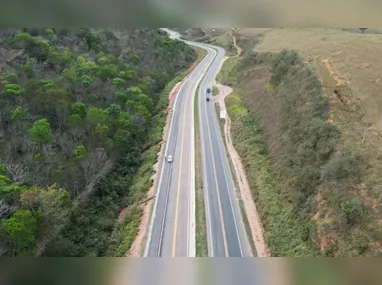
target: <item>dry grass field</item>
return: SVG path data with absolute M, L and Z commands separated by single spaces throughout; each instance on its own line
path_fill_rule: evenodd
M 326 122 L 337 127 L 341 134 L 338 149 L 342 151 L 348 150 L 360 154 L 363 159 L 358 162 L 361 166 L 360 179 L 354 183 L 337 181 L 338 188 L 325 184 L 320 186 L 317 193 L 310 202 L 313 208 L 311 219 L 316 221 L 316 236 L 310 236 L 316 247 L 323 253 L 332 243 L 335 256 L 356 256 L 361 253 L 374 255 L 380 252 L 380 238 L 382 215 L 382 76 L 382 36 L 377 29 L 369 30 L 362 34 L 355 29 L 351 31 L 335 29 L 310 29 L 240 28 L 233 31 L 239 44 L 245 51 L 252 50 L 260 52 L 278 52 L 285 49 L 298 51 L 307 63 L 316 73 L 329 100 L 329 114 Z M 251 63 L 245 64 L 248 58 L 243 58 L 240 69 L 229 66 L 235 63 L 233 59 L 226 62 L 226 66 L 222 71 L 221 77 L 225 83 L 237 88 L 249 111 L 259 119 L 259 123 L 268 142 L 268 148 L 272 164 L 277 163 L 284 148 L 279 139 L 282 132 L 280 128 L 280 95 L 268 85 L 270 67 L 259 65 L 251 67 Z M 329 191 L 336 195 L 358 199 L 373 210 L 375 217 L 351 227 L 345 226 L 338 216 L 344 206 L 340 200 L 329 201 L 320 194 Z M 278 187 L 284 188 L 282 181 L 278 181 Z M 224 33 L 220 33 L 217 37 L 223 37 Z M 246 173 L 250 176 L 254 173 Z
M 338 85 L 342 85 L 347 84 L 351 91 L 351 94 L 347 94 L 350 100 L 354 100 L 360 104 L 364 112 L 364 120 L 372 126 L 370 127 L 378 132 L 382 132 L 382 91 L 382 35 L 376 34 L 367 34 L 355 33 L 331 29 L 243 29 L 238 32 L 246 36 L 264 34 L 262 41 L 256 48 L 261 51 L 278 51 L 284 49 L 289 49 L 296 50 L 303 54 L 308 60 L 312 60 L 318 67 L 320 77 L 324 80 L 328 80 L 327 76 L 321 77 L 326 73 L 322 72 L 322 68 L 326 68 L 332 77 L 336 80 Z
M 248 37 L 256 37 L 260 35 L 262 39 L 256 49 L 260 51 L 278 51 L 284 49 L 298 50 L 315 68 L 326 93 L 330 99 L 332 114 L 330 120 L 340 128 L 344 143 L 351 147 L 357 147 L 362 151 L 369 166 L 365 174 L 365 182 L 374 190 L 369 193 L 381 202 L 380 186 L 382 169 L 382 34 L 377 34 L 378 30 L 374 30 L 375 34 L 366 33 L 364 34 L 333 29 L 254 29 L 248 28 L 237 31 L 238 33 Z

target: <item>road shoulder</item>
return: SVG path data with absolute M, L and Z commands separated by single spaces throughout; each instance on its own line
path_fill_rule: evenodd
M 236 182 L 239 188 L 240 199 L 242 200 L 245 214 L 249 225 L 250 233 L 249 239 L 250 237 L 252 239 L 255 246 L 257 257 L 269 257 L 268 250 L 264 237 L 264 232 L 259 215 L 254 202 L 241 159 L 232 143 L 231 130 L 230 131 L 231 123 L 228 113 L 225 113 L 224 134 L 224 138 L 232 166 L 235 174 Z M 219 94 L 215 97 L 215 101 L 220 106 L 220 110 L 226 111 L 226 108 L 224 99 L 233 91 L 230 87 L 220 84 L 216 84 L 216 86 L 219 90 Z

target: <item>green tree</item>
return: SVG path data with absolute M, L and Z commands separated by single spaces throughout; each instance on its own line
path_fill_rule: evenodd
M 120 78 L 115 78 L 112 80 L 112 84 L 118 87 L 120 87 L 124 85 L 125 84 L 125 80 Z
M 109 131 L 109 127 L 107 125 L 103 124 L 97 123 L 97 125 L 95 129 L 95 134 L 101 137 L 106 137 Z
M 136 71 L 131 67 L 127 65 L 126 64 L 124 70 L 121 70 L 118 75 L 120 77 L 126 80 L 129 80 L 133 79 L 136 74 Z
M 132 97 L 138 96 L 138 95 L 143 93 L 141 89 L 138 87 L 131 87 L 127 89 L 127 93 Z
M 364 206 L 360 200 L 355 198 L 353 199 L 347 199 L 342 202 L 341 203 L 341 208 L 344 212 L 346 216 L 347 222 L 351 225 L 352 225 L 356 222 L 361 218 L 362 218 L 364 210 Z
M 153 103 L 152 99 L 148 96 L 144 94 L 140 94 L 137 96 L 137 100 L 145 106 L 147 110 L 151 112 L 153 107 Z
M 49 28 L 45 30 L 45 34 L 48 39 L 52 39 L 52 38 L 54 35 L 54 31 L 51 29 Z
M 87 114 L 86 121 L 91 125 L 96 125 L 99 123 L 103 124 L 106 120 L 105 112 L 101 109 L 96 108 L 94 107 L 90 107 Z
M 2 200 L 8 203 L 11 203 L 18 199 L 19 195 L 26 189 L 24 187 L 19 185 L 20 184 L 15 183 L 5 176 L 0 174 L 0 200 Z M 0 171 L 5 173 L 5 168 L 3 167 L 4 171 Z
M 101 44 L 101 41 L 98 35 L 93 33 L 88 29 L 80 29 L 78 33 L 77 32 L 77 36 L 83 40 L 84 40 L 87 45 L 89 50 L 93 50 L 97 49 L 97 45 Z
M 59 88 L 58 87 L 54 82 L 53 82 L 46 80 L 39 80 L 38 83 L 39 87 L 38 89 L 40 92 L 44 92 L 51 91 Z
M 150 117 L 150 114 L 147 109 L 142 103 L 131 100 L 128 100 L 126 103 L 126 107 L 128 108 L 129 112 L 136 115 L 137 116 L 141 116 L 147 119 Z
M 19 48 L 26 48 L 32 45 L 36 42 L 36 38 L 35 38 L 31 35 L 28 33 L 22 32 L 20 32 L 14 37 L 7 41 L 11 46 Z
M 107 65 L 103 65 L 99 66 L 96 72 L 96 75 L 104 81 L 105 81 L 108 79 L 116 77 L 116 76 L 118 73 L 118 66 L 114 64 L 105 64 Z
M 89 87 L 92 83 L 94 79 L 92 79 L 94 78 L 88 75 L 83 75 L 81 78 L 81 84 L 87 87 Z
M 69 128 L 82 128 L 84 126 L 84 122 L 82 118 L 77 114 L 72 114 L 74 115 L 70 115 L 68 119 L 68 124 Z
M 58 188 L 56 184 L 50 186 L 46 189 L 39 189 L 38 192 L 39 207 L 42 213 L 46 227 L 53 226 L 61 225 L 68 217 L 69 212 L 72 206 L 69 194 L 66 189 L 62 188 Z
M 121 112 L 118 117 L 117 123 L 119 128 L 130 129 L 132 128 L 132 124 L 130 114 L 127 112 Z
M 72 61 L 73 57 L 73 56 L 69 48 L 65 48 L 61 54 L 61 63 L 64 64 L 68 64 Z
M 63 79 L 65 79 L 69 81 L 70 82 L 75 82 L 77 78 L 76 72 L 74 70 L 70 69 L 64 69 L 61 74 L 60 78 Z
M 116 91 L 115 95 L 116 99 L 122 103 L 124 103 L 128 100 L 129 96 L 129 95 L 126 90 L 120 90 Z
M 13 72 L 5 72 L 1 74 L 0 79 L 5 85 L 5 83 L 9 83 L 16 84 L 18 80 L 18 76 L 17 73 Z
M 87 74 L 93 72 L 97 72 L 98 69 L 99 71 L 99 66 L 93 61 L 89 61 L 84 58 L 84 56 L 79 56 L 77 59 L 77 67 L 76 67 L 79 72 L 83 74 Z
M 3 228 L 5 232 L 9 235 L 11 241 L 15 247 L 14 251 L 16 253 L 33 248 L 36 243 L 36 235 L 38 227 L 38 222 L 36 218 L 31 211 L 27 210 L 17 210 L 12 216 L 12 217 L 4 221 L 3 222 Z
M 114 117 L 118 116 L 121 111 L 121 106 L 117 104 L 111 104 L 106 110 L 106 111 L 109 115 L 110 116 Z
M 76 159 L 80 159 L 84 158 L 87 154 L 87 151 L 84 145 L 80 145 L 78 146 L 74 149 L 73 153 L 76 158 Z
M 33 141 L 40 143 L 47 143 L 51 141 L 53 137 L 52 131 L 50 125 L 50 124 L 47 119 L 42 119 L 37 121 L 33 124 L 33 125 L 31 129 L 29 129 L 29 133 Z
M 71 115 L 77 115 L 81 117 L 81 118 L 85 118 L 87 116 L 87 112 L 88 110 L 86 106 L 83 102 L 75 102 L 71 107 Z
M 25 91 L 20 85 L 16 84 L 6 84 L 4 89 L 6 94 L 8 95 L 15 96 L 23 95 L 25 92 Z
M 20 120 L 24 119 L 27 113 L 27 109 L 25 109 L 21 106 L 19 106 L 15 108 L 12 112 L 11 118 L 15 121 L 16 120 Z

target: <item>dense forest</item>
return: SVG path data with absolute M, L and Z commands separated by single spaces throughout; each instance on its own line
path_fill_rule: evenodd
M 160 29 L 2 29 L 0 33 L 0 246 L 0 256 L 83 256 L 90 255 L 97 256 L 114 255 L 111 246 L 117 218 L 121 209 L 137 201 L 150 185 L 132 188 L 132 180 L 142 163 L 141 155 L 156 143 L 152 138 L 153 118 L 167 107 L 160 98 L 167 95 L 162 92 L 168 82 L 189 66 L 196 58 L 195 51 L 182 42 L 169 39 Z

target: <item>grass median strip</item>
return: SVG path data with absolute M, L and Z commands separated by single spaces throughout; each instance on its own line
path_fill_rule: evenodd
M 204 197 L 204 193 L 202 175 L 202 158 L 200 146 L 201 146 L 199 127 L 199 119 L 198 100 L 199 96 L 200 84 L 199 84 L 195 92 L 194 107 L 194 113 L 195 135 L 195 151 L 196 155 L 195 160 L 195 176 L 196 198 L 195 204 L 196 212 L 196 257 L 208 257 L 207 235 L 206 224 L 206 219 Z M 209 67 L 200 82 L 202 82 L 208 72 L 210 67 Z M 206 55 L 208 53 L 205 51 Z
M 196 155 L 195 170 L 196 201 L 195 203 L 196 211 L 196 257 L 207 257 L 208 255 L 207 240 L 206 221 L 204 199 L 203 191 L 202 170 L 201 158 L 200 139 L 199 125 L 198 110 L 198 101 L 199 85 L 195 93 L 194 110 L 195 136 L 195 151 Z

